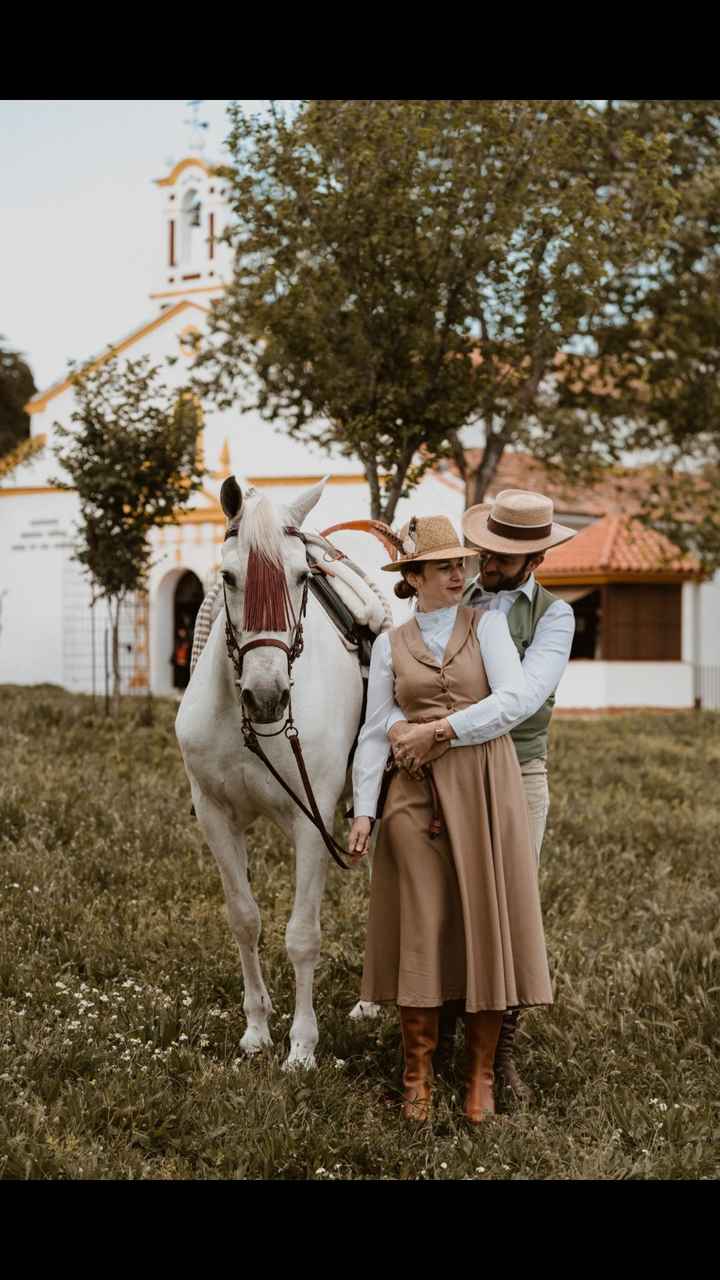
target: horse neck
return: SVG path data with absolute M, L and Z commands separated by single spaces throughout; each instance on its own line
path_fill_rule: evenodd
M 225 628 L 225 612 L 221 610 L 212 627 L 207 643 L 208 656 L 210 660 L 207 666 L 209 691 L 213 704 L 219 708 L 225 707 L 235 699 L 234 684 L 235 672 L 227 650 Z

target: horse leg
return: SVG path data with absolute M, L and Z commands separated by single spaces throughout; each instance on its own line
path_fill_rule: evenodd
M 294 839 L 296 855 L 296 883 L 294 903 L 285 936 L 287 952 L 295 971 L 296 989 L 295 1011 L 290 1033 L 290 1051 L 283 1069 L 299 1066 L 310 1068 L 315 1066 L 314 1050 L 318 1040 L 318 1029 L 313 1003 L 313 985 L 314 971 L 319 958 L 321 937 L 320 910 L 327 872 L 328 858 L 320 837 L 301 820 L 295 824 Z
M 193 788 L 194 801 L 198 819 L 217 862 L 222 880 L 230 925 L 239 947 L 244 983 L 244 1011 L 247 1023 L 246 1030 L 240 1041 L 240 1047 L 246 1054 L 253 1054 L 272 1043 L 268 1022 L 273 1007 L 263 979 L 258 953 L 258 945 L 261 929 L 260 913 L 251 891 L 247 873 L 247 848 L 244 830 L 237 827 L 222 809 Z

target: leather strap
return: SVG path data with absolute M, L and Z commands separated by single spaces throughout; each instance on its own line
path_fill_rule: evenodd
M 263 647 L 277 647 L 284 651 L 290 663 L 291 650 L 288 645 L 279 640 L 271 638 L 262 638 L 250 641 L 238 649 L 238 657 L 241 661 L 245 653 L 256 648 Z
M 244 734 L 247 747 L 263 762 L 270 772 L 319 832 L 328 851 L 339 866 L 343 869 L 348 869 L 348 865 L 337 854 L 345 854 L 345 850 L 327 830 L 316 803 L 302 753 L 297 731 L 293 733 L 286 733 L 295 757 L 309 804 L 310 809 L 277 771 L 265 754 L 253 729 L 249 728 Z

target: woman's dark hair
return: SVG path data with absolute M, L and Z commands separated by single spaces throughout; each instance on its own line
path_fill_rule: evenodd
M 407 573 L 419 574 L 422 577 L 424 570 L 424 562 L 420 561 L 416 562 L 411 562 L 403 566 L 401 570 L 402 579 L 394 586 L 394 592 L 397 597 L 401 599 L 409 599 L 417 595 L 417 591 L 407 580 Z

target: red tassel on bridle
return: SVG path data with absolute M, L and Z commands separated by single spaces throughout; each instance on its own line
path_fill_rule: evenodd
M 253 548 L 249 551 L 245 588 L 243 631 L 248 632 L 275 631 L 287 631 L 296 622 L 284 569 L 271 561 L 261 552 Z

